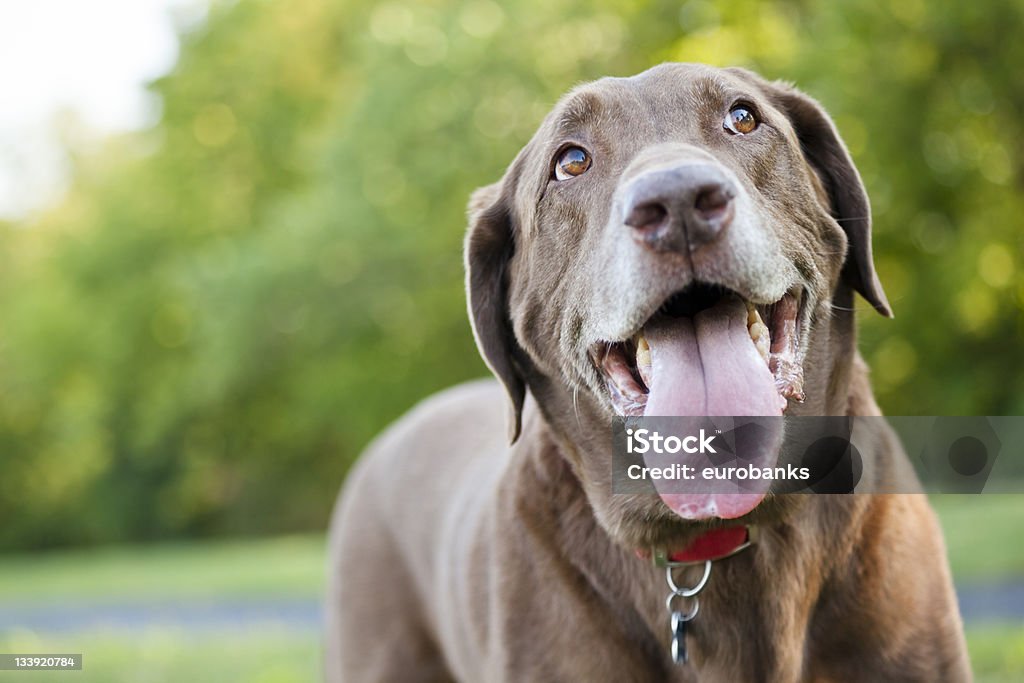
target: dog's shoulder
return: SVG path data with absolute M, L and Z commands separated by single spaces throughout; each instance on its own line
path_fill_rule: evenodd
M 398 469 L 421 471 L 420 463 L 425 467 L 440 468 L 462 459 L 461 454 L 469 454 L 507 450 L 505 423 L 505 396 L 499 384 L 493 379 L 468 381 L 429 396 L 412 407 L 369 444 L 361 458 L 361 465 L 372 469 L 385 468 L 393 477 Z
M 414 406 L 384 433 L 398 439 L 416 442 L 426 437 L 448 443 L 455 440 L 461 443 L 475 433 L 489 437 L 496 435 L 499 442 L 505 443 L 505 396 L 501 387 L 495 379 L 478 379 L 462 383 L 428 396 Z

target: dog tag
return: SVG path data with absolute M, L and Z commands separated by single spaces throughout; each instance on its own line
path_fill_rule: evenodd
M 671 616 L 671 622 L 672 638 L 671 651 L 674 663 L 679 664 L 686 664 L 688 660 L 688 656 L 685 639 L 687 620 L 682 612 L 674 611 Z

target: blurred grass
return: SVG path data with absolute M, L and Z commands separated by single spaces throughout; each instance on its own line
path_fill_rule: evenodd
M 69 652 L 84 653 L 84 667 L 82 672 L 38 672 L 17 678 L 45 683 L 73 681 L 101 683 L 162 681 L 276 683 L 320 680 L 320 643 L 307 635 L 281 631 L 249 631 L 216 633 L 198 637 L 173 629 L 155 627 L 127 636 L 123 633 L 109 632 L 78 634 L 67 636 L 41 636 L 26 632 L 0 635 L 0 652 Z M 968 628 L 968 642 L 978 683 L 1014 683 L 1024 680 L 1024 628 L 1019 624 L 992 624 Z M 15 680 L 15 675 L 9 674 L 4 680 Z
M 249 683 L 294 683 L 320 680 L 320 642 L 307 633 L 273 629 L 226 631 L 197 635 L 166 627 L 152 627 L 129 633 L 117 631 L 91 632 L 66 635 L 39 635 L 28 631 L 0 634 L 0 651 L 31 653 L 75 653 L 83 655 L 83 671 L 34 672 L 27 674 L 0 672 L 0 681 L 101 683 L 143 683 L 154 682 L 225 683 L 234 681 Z
M 89 550 L 55 551 L 31 555 L 0 556 L 0 601 L 15 599 L 52 602 L 67 598 L 164 598 L 315 597 L 322 593 L 324 573 L 324 538 L 319 533 L 268 539 L 173 543 L 127 546 Z
M 949 558 L 954 578 L 959 583 L 1007 582 L 1024 580 L 1024 544 L 1020 543 L 1020 530 L 1024 520 L 1024 495 L 1004 494 L 985 495 L 933 495 L 931 501 L 939 515 L 946 539 Z M 1018 683 L 1024 680 L 1024 620 L 1016 623 L 995 623 L 969 624 L 967 630 L 968 646 L 977 683 Z
M 0 556 L 0 602 L 52 604 L 66 599 L 111 600 L 122 602 L 175 599 L 314 598 L 322 595 L 324 576 L 324 538 L 320 533 L 254 540 L 198 541 Z M 35 672 L 28 676 L 0 672 L 0 681 L 17 680 L 103 683 L 128 682 L 222 682 L 285 683 L 320 680 L 320 641 L 311 631 L 268 626 L 202 630 L 199 634 L 160 624 L 137 630 L 96 630 L 58 634 L 19 630 L 0 632 L 0 652 L 67 652 L 84 654 L 83 672 Z
M 939 515 L 945 535 L 953 576 L 959 582 L 990 582 L 1011 580 L 1024 581 L 1024 543 L 1020 543 L 1021 529 L 1024 525 L 1024 494 L 992 494 L 988 495 L 939 495 L 931 497 L 932 503 Z
M 1011 623 L 1003 624 L 994 623 L 967 627 L 968 646 L 977 683 L 1018 683 L 1024 679 L 1024 625 Z
M 323 593 L 325 552 L 323 535 L 311 534 L 268 539 L 194 542 L 63 551 L 0 557 L 0 601 L 53 602 L 68 598 L 155 599 L 178 598 L 310 598 Z M 320 679 L 320 641 L 312 633 L 267 627 L 214 630 L 191 633 L 159 624 L 133 632 L 102 630 L 63 634 L 10 631 L 0 634 L 0 652 L 75 652 L 85 654 L 85 667 L 82 673 L 33 672 L 31 681 L 155 681 L 287 683 Z M 1019 581 L 1024 577 L 1024 545 L 1014 542 L 1024 517 L 1024 495 L 933 496 L 932 500 L 944 527 L 954 576 L 959 583 Z M 966 634 L 978 683 L 1005 683 L 1024 680 L 1024 623 L 983 623 L 970 625 Z
M 0 556 L 0 604 L 6 601 L 51 603 L 74 598 L 129 600 L 179 598 L 309 598 L 323 594 L 325 549 L 321 533 L 268 539 L 189 542 Z M 270 627 L 210 630 L 195 634 L 161 624 L 134 631 L 100 630 L 63 634 L 37 633 L 21 629 L 0 634 L 0 652 L 82 652 L 86 666 L 81 673 L 35 672 L 31 681 L 135 682 L 162 681 L 286 683 L 320 680 L 320 639 L 310 632 Z M 953 496 L 945 495 L 931 498 L 944 526 L 953 574 L 959 583 L 1019 581 L 1024 577 L 1024 545 L 1013 542 L 1024 519 L 1024 495 Z M 970 623 L 966 633 L 978 683 L 1006 683 L 1024 680 L 1024 623 Z M 0 681 L 28 679 L 9 674 Z
M 71 652 L 84 653 L 82 672 L 35 672 L 29 675 L 8 674 L 3 680 L 29 680 L 35 683 L 65 683 L 70 680 L 86 683 L 188 681 L 192 683 L 217 682 L 276 683 L 311 682 L 320 680 L 320 644 L 315 638 L 286 631 L 247 631 L 217 634 L 199 638 L 174 629 L 150 628 L 129 637 L 122 633 L 91 633 L 57 637 L 23 633 L 0 635 L 0 652 Z M 1024 628 L 1019 624 L 993 624 L 968 629 L 968 640 L 977 683 L 1016 683 L 1024 679 Z

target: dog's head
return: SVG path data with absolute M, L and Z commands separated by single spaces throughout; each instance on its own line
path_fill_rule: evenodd
M 476 191 L 471 201 L 466 256 L 469 307 L 475 335 L 484 358 L 508 391 L 512 407 L 511 438 L 517 438 L 525 392 L 529 387 L 553 429 L 571 446 L 573 464 L 601 521 L 627 543 L 652 534 L 651 518 L 680 520 L 656 503 L 611 498 L 608 430 L 595 428 L 614 415 L 716 415 L 845 414 L 852 343 L 852 291 L 857 291 L 882 314 L 891 314 L 872 264 L 869 205 L 860 177 L 828 116 L 816 102 L 787 85 L 767 82 L 749 71 L 667 63 L 631 78 L 607 78 L 576 88 L 560 101 L 499 182 Z M 749 515 L 772 514 L 769 503 Z

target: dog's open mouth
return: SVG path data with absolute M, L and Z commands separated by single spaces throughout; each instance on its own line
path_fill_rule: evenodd
M 731 290 L 719 286 L 696 283 L 667 299 L 653 316 L 627 341 L 595 344 L 589 352 L 603 375 L 615 411 L 624 416 L 766 416 L 783 414 L 789 400 L 803 401 L 803 369 L 800 349 L 803 303 L 802 291 L 796 288 L 772 304 L 755 305 Z

